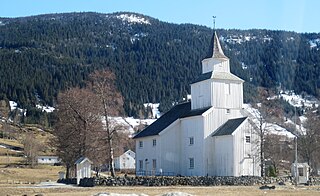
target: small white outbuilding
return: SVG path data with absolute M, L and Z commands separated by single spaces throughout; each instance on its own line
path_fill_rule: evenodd
M 309 165 L 306 163 L 293 163 L 291 167 L 291 171 L 292 175 L 296 180 L 297 184 L 304 184 L 308 183 L 309 177 Z
M 90 178 L 91 176 L 91 169 L 92 161 L 85 157 L 80 157 L 75 163 L 76 168 L 76 172 L 77 184 L 81 183 L 80 182 L 80 179 L 85 178 Z
M 61 162 L 60 158 L 57 156 L 37 156 L 37 160 L 38 164 L 56 164 Z
M 115 167 L 115 169 L 122 170 L 126 170 L 135 169 L 135 152 L 133 152 L 132 150 L 128 150 L 118 157 L 116 157 L 114 161 Z

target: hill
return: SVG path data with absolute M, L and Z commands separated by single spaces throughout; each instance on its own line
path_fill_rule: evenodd
M 88 74 L 97 69 L 109 68 L 117 75 L 117 85 L 125 99 L 125 110 L 128 116 L 139 116 L 139 111 L 143 109 L 143 103 L 160 103 L 161 110 L 165 111 L 171 107 L 171 103 L 180 100 L 190 92 L 189 84 L 201 73 L 201 66 L 200 61 L 205 57 L 213 30 L 203 26 L 187 24 L 174 24 L 160 21 L 151 17 L 139 14 L 122 12 L 113 14 L 85 13 L 51 14 L 18 18 L 0 18 L 0 99 L 11 100 L 18 102 L 18 107 L 27 109 L 27 116 L 33 116 L 35 122 L 38 118 L 40 110 L 34 107 L 39 104 L 54 106 L 56 96 L 60 91 L 72 86 L 84 86 Z M 314 34 L 264 30 L 255 29 L 251 30 L 231 30 L 217 29 L 226 55 L 231 59 L 231 71 L 245 80 L 245 102 L 251 102 L 257 95 L 255 87 L 277 88 L 293 90 L 297 93 L 304 93 L 319 96 L 320 72 L 320 34 Z

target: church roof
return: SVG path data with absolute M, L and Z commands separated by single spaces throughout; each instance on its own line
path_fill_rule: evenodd
M 215 31 L 212 37 L 210 44 L 209 50 L 205 58 L 224 58 L 228 59 L 229 58 L 225 56 L 220 44 L 220 42 L 217 35 L 216 31 Z
M 208 72 L 200 75 L 192 84 L 195 83 L 209 79 L 220 79 L 225 80 L 242 81 L 243 83 L 243 80 L 235 75 L 231 73 L 227 72 L 216 72 L 210 71 L 212 72 Z
M 150 136 L 157 135 L 166 128 L 179 118 L 183 118 L 188 117 L 200 115 L 212 107 L 209 107 L 201 109 L 191 110 L 191 102 L 184 102 L 186 103 L 182 103 L 175 106 L 170 110 L 164 114 L 157 120 L 146 128 L 133 137 L 134 139 L 144 137 Z
M 218 136 L 227 135 L 231 135 L 244 121 L 247 117 L 241 117 L 243 118 L 230 119 L 216 130 L 212 136 Z

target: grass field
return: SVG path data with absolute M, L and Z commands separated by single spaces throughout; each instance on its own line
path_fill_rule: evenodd
M 203 196 L 212 195 L 238 195 L 245 196 L 268 195 L 280 196 L 295 195 L 303 196 L 316 195 L 320 195 L 320 187 L 300 187 L 296 188 L 292 186 L 278 187 L 274 190 L 260 190 L 258 186 L 230 186 L 208 187 L 186 187 L 182 186 L 164 187 L 140 187 L 142 186 L 134 187 L 104 187 L 82 188 L 78 187 L 74 188 L 30 188 L 15 186 L 17 187 L 1 187 L 1 194 L 8 195 L 33 195 L 40 194 L 48 196 L 61 196 L 65 195 L 72 196 L 85 196 L 96 195 L 99 193 L 137 194 L 156 195 L 162 195 L 166 193 L 179 192 L 187 193 L 193 195 Z
M 127 187 L 100 187 L 86 188 L 74 186 L 43 186 L 38 184 L 41 182 L 55 182 L 58 178 L 58 172 L 66 170 L 60 166 L 38 165 L 34 168 L 31 168 L 25 165 L 25 158 L 14 153 L 10 154 L 5 148 L 0 149 L 0 196 L 5 195 L 34 195 L 41 194 L 47 196 L 85 196 L 96 195 L 99 193 L 138 194 L 155 195 L 162 195 L 166 193 L 179 192 L 202 196 L 209 195 L 239 195 L 243 196 L 264 195 L 278 195 L 282 196 L 291 195 L 320 195 L 320 186 L 300 187 L 295 187 L 291 185 L 283 186 L 277 186 L 275 190 L 260 190 L 258 186 L 240 186 L 198 187 L 183 186 L 163 187 L 145 187 L 141 186 Z M 15 146 L 23 147 L 18 141 L 6 140 L 0 139 L 0 142 Z

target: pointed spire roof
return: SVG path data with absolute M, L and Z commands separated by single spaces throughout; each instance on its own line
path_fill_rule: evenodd
M 214 33 L 212 37 L 210 47 L 208 53 L 205 58 L 229 58 L 225 56 L 221 47 L 216 31 L 214 31 Z

